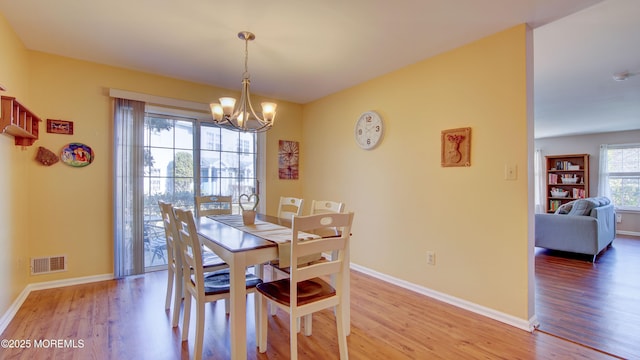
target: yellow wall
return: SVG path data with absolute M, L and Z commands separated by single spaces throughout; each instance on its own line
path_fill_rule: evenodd
M 526 47 L 527 27 L 522 25 L 329 96 L 304 106 L 302 168 L 305 199 L 332 199 L 345 201 L 347 210 L 355 212 L 351 250 L 353 263 L 459 298 L 524 319 L 528 319 L 528 228 Z M 472 127 L 471 168 L 440 167 L 441 131 L 460 127 Z M 377 148 L 367 151 L 359 149 L 354 140 L 354 125 L 361 112 L 374 109 L 382 116 L 385 126 L 384 138 Z M 504 164 L 518 165 L 517 181 L 504 181 Z M 436 266 L 427 266 L 426 251 L 436 251 Z
M 4 314 L 28 283 L 27 272 L 28 246 L 28 232 L 30 223 L 27 205 L 29 196 L 27 179 L 28 175 L 27 168 L 31 158 L 29 151 L 22 151 L 20 147 L 14 145 L 14 139 L 7 135 L 0 134 L 0 290 L 0 314 Z M 4 17 L 0 13 L 0 83 L 9 90 L 5 92 L 0 91 L 0 95 L 16 97 L 19 101 L 28 100 L 28 53 L 11 28 Z

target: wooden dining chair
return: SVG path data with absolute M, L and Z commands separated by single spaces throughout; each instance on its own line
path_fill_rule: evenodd
M 167 255 L 168 259 L 167 263 L 168 271 L 165 305 L 165 309 L 169 310 L 171 303 L 171 295 L 173 294 L 172 328 L 178 326 L 179 315 L 183 294 L 183 273 L 182 260 L 180 250 L 180 244 L 178 240 L 179 235 L 177 231 L 176 221 L 172 204 L 162 201 L 158 201 L 160 208 L 165 232 Z M 206 273 L 228 268 L 228 264 L 218 257 L 205 257 L 203 254 L 203 271 Z M 228 302 L 224 304 L 228 309 Z
M 327 213 L 340 213 L 344 212 L 345 206 L 344 202 L 339 202 L 327 200 L 312 200 L 311 207 L 311 215 Z M 289 276 L 289 268 L 280 268 L 278 261 L 274 261 L 270 264 L 272 269 L 272 279 L 276 279 L 279 277 L 285 277 Z M 338 229 L 334 228 L 324 228 L 316 229 L 314 233 L 322 237 L 338 236 Z M 305 324 L 305 335 L 311 335 L 311 324 Z M 275 315 L 275 306 L 270 309 L 271 315 Z M 324 256 L 317 261 L 324 261 Z M 331 282 L 335 285 L 335 280 Z M 300 328 L 298 320 L 298 330 Z M 331 254 L 331 256 L 335 256 L 335 254 Z
M 201 217 L 213 215 L 225 215 L 232 214 L 233 210 L 232 196 L 227 196 L 208 195 L 204 196 L 197 196 L 195 200 L 196 206 L 196 216 Z M 203 247 L 203 259 L 207 262 L 213 263 L 222 261 L 217 255 L 207 248 Z
M 354 213 L 327 213 L 293 218 L 293 229 L 291 243 L 291 264 L 297 264 L 300 258 L 311 254 L 337 251 L 338 257 L 322 262 L 291 266 L 289 278 L 266 282 L 257 285 L 257 291 L 283 310 L 289 313 L 290 352 L 292 360 L 297 359 L 297 338 L 296 319 L 309 316 L 313 313 L 323 309 L 330 309 L 335 308 L 335 312 L 340 359 L 348 359 L 347 342 L 343 316 L 342 306 L 350 306 L 342 302 L 343 294 L 342 286 L 344 280 L 345 254 L 348 250 L 351 227 L 353 220 Z M 335 227 L 340 229 L 340 236 L 307 240 L 298 240 L 298 232 L 308 232 L 327 227 Z M 266 342 L 268 325 L 266 302 L 261 302 L 260 321 L 260 343 Z M 335 274 L 337 282 L 335 288 L 323 279 Z M 260 351 L 266 351 L 266 347 Z
M 222 299 L 229 301 L 229 292 L 230 288 L 229 269 L 219 270 L 205 276 L 202 261 L 202 246 L 198 236 L 193 213 L 189 210 L 177 209 L 174 210 L 179 241 L 181 249 L 183 272 L 184 289 L 185 293 L 182 330 L 182 341 L 187 341 L 188 337 L 192 297 L 195 301 L 196 311 L 196 327 L 194 351 L 194 359 L 200 359 L 202 355 L 204 326 L 205 303 L 212 302 Z M 246 285 L 247 293 L 255 293 L 255 286 L 262 282 L 258 277 L 252 274 L 246 274 Z M 259 320 L 258 315 L 261 304 L 261 297 L 256 294 L 255 305 L 255 314 L 256 324 Z
M 302 215 L 303 210 L 303 206 L 304 200 L 300 198 L 290 197 L 280 197 L 277 217 L 283 219 L 291 221 L 293 216 L 298 216 Z
M 277 217 L 290 222 L 293 216 L 302 216 L 304 200 L 300 198 L 290 197 L 280 197 Z M 271 279 L 277 279 L 278 273 L 286 273 L 280 269 L 278 260 L 275 260 L 268 263 L 271 267 Z M 271 314 L 274 315 L 276 310 L 273 306 L 270 311 Z M 298 324 L 298 331 L 300 327 Z
M 213 215 L 218 215 L 233 214 L 233 209 L 232 196 L 224 196 L 209 195 L 205 196 L 196 196 L 196 213 L 198 217 Z

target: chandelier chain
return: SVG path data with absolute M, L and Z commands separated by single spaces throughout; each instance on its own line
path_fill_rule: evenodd
M 244 72 L 243 76 L 246 78 L 250 77 L 249 76 L 248 69 L 248 46 L 249 38 L 246 38 L 245 41 L 245 48 L 244 67 Z

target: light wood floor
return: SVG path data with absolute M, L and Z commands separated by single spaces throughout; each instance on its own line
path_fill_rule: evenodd
M 598 256 L 595 263 L 589 262 L 589 257 L 540 249 L 536 249 L 536 314 L 541 324 L 539 330 L 578 342 L 629 359 L 640 359 L 640 237 L 618 236 L 614 241 L 612 246 Z
M 0 359 L 186 359 L 192 354 L 194 330 L 191 329 L 189 342 L 180 342 L 180 328 L 170 328 L 170 313 L 164 310 L 165 270 L 117 281 L 107 281 L 32 292 L 0 338 L 5 339 L 40 340 L 45 339 L 83 341 L 83 348 L 0 349 Z M 612 359 L 612 357 L 584 346 L 539 332 L 530 333 L 383 282 L 352 270 L 352 330 L 348 340 L 350 359 L 359 359 Z M 299 352 L 302 359 L 338 359 L 336 332 L 332 312 L 326 311 L 314 315 L 313 337 L 299 335 Z M 265 355 L 257 353 L 255 346 L 253 316 L 248 317 L 248 359 L 288 359 L 288 315 L 279 311 L 275 317 L 269 317 L 268 351 Z M 224 304 L 207 304 L 204 359 L 229 359 L 228 317 L 224 313 Z M 248 310 L 253 309 L 253 295 L 249 295 Z

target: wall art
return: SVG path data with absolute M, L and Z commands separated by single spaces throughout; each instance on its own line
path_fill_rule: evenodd
M 88 165 L 92 163 L 95 156 L 93 150 L 88 146 L 84 144 L 80 143 L 69 143 L 63 147 L 60 157 L 63 163 L 73 167 L 83 167 Z
M 465 128 L 461 128 L 445 130 L 441 131 L 441 167 L 467 167 L 471 165 L 470 151 L 471 147 L 471 130 L 470 126 Z
M 73 133 L 73 122 L 71 121 L 48 119 L 47 120 L 47 133 L 63 134 L 72 135 Z
M 279 179 L 298 179 L 299 175 L 299 142 L 293 141 L 279 140 L 278 161 L 279 171 Z
M 58 162 L 59 161 L 59 157 L 54 153 L 50 150 L 40 146 L 38 149 L 36 156 L 36 160 L 45 166 L 50 166 Z

